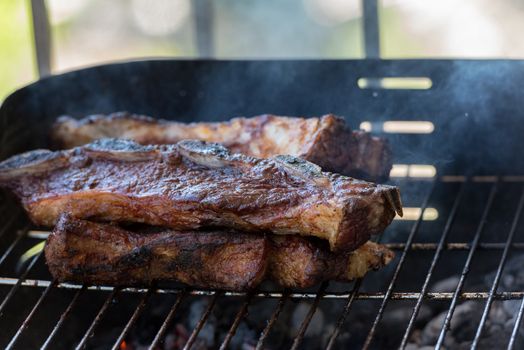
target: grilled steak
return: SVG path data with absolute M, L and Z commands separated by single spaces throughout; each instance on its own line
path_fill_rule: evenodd
M 0 164 L 0 186 L 7 186 L 17 195 L 34 223 L 43 226 L 53 226 L 62 212 L 69 212 L 76 217 L 118 222 L 137 222 L 183 230 L 190 230 L 211 227 L 227 227 L 249 232 L 269 231 L 278 234 L 295 234 L 318 237 L 329 241 L 332 251 L 353 250 L 368 240 L 371 234 L 381 232 L 401 210 L 399 192 L 396 187 L 373 184 L 339 175 L 322 172 L 318 166 L 298 158 L 283 156 L 262 160 L 238 154 L 232 155 L 223 146 L 196 141 L 182 141 L 175 145 L 155 146 L 142 146 L 131 141 L 105 139 L 68 151 L 34 151 L 10 158 Z
M 193 139 L 221 143 L 235 153 L 241 153 L 259 158 L 267 158 L 277 155 L 286 154 L 296 156 L 319 165 L 323 170 L 374 181 L 387 180 L 392 165 L 391 153 L 386 140 L 372 136 L 362 131 L 352 131 L 342 118 L 331 115 L 326 115 L 320 118 L 309 118 L 283 117 L 271 115 L 263 115 L 251 118 L 236 118 L 226 122 L 186 124 L 172 121 L 158 120 L 148 117 L 121 112 L 116 114 L 91 116 L 78 121 L 70 117 L 60 117 L 54 126 L 52 135 L 57 144 L 65 148 L 76 147 L 105 137 L 130 139 L 142 144 L 172 144 L 185 139 Z
M 285 236 L 267 235 L 270 242 L 269 261 L 267 277 L 282 287 L 293 288 L 303 288 L 310 287 L 323 281 L 333 280 L 342 281 L 349 281 L 362 277 L 370 270 L 376 270 L 388 264 L 394 258 L 394 253 L 382 245 L 368 241 L 354 251 L 338 253 L 330 252 L 328 247 L 317 240 L 313 240 L 297 236 Z
M 166 230 L 154 233 L 134 232 L 111 225 L 79 220 L 64 214 L 60 219 L 48 241 L 45 250 L 46 260 L 52 275 L 60 281 L 94 284 L 121 285 L 146 285 L 156 280 L 178 281 L 197 287 L 242 290 L 253 288 L 264 279 L 269 279 L 283 287 L 309 287 L 325 280 L 349 281 L 363 276 L 368 270 L 382 267 L 392 259 L 393 253 L 385 247 L 369 242 L 352 252 L 335 254 L 316 243 L 297 236 L 282 236 L 274 237 L 229 231 L 181 232 Z
M 241 290 L 255 287 L 266 275 L 268 245 L 264 235 L 253 235 L 242 233 L 224 231 L 212 232 L 178 232 L 168 231 L 145 234 L 134 233 L 114 226 L 75 219 L 65 215 L 59 220 L 53 232 L 48 239 L 45 250 L 46 260 L 51 273 L 57 280 L 93 284 L 129 285 L 150 283 L 154 280 L 176 280 L 193 286 L 224 289 Z

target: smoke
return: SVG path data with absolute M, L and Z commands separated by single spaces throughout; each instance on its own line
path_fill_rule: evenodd
M 47 133 L 56 117 L 67 114 L 78 117 L 96 113 L 109 113 L 122 110 L 180 121 L 223 120 L 238 116 L 252 116 L 267 113 L 294 116 L 316 116 L 333 113 L 344 116 L 353 128 L 358 128 L 362 121 L 381 122 L 389 120 L 424 120 L 433 122 L 435 129 L 431 134 L 383 134 L 389 139 L 395 155 L 395 164 L 435 164 L 439 174 L 524 174 L 524 158 L 517 155 L 518 150 L 524 148 L 524 89 L 520 86 L 524 80 L 524 61 L 475 61 L 463 60 L 441 61 L 317 61 L 313 60 L 253 61 L 165 61 L 134 62 L 102 66 L 45 79 L 18 92 L 3 104 L 1 122 L 8 127 L 1 137 L 14 134 L 8 130 L 25 129 L 24 133 L 16 132 L 12 142 L 46 148 Z M 360 89 L 357 84 L 359 77 L 426 76 L 432 79 L 433 84 L 430 90 Z M 21 135 L 32 134 L 29 140 L 22 140 Z
M 524 170 L 523 159 L 514 152 L 524 146 L 522 136 L 524 132 L 524 111 L 522 82 L 524 63 L 517 61 L 454 61 L 450 68 L 451 73 L 447 80 L 443 81 L 439 89 L 447 94 L 447 98 L 441 109 L 442 119 L 440 123 L 441 132 L 448 140 L 448 151 L 455 153 L 454 159 L 457 167 L 467 166 L 471 172 L 476 171 L 488 174 L 522 174 Z

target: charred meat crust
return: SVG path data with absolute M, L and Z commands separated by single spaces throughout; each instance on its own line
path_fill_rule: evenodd
M 341 174 L 371 181 L 383 182 L 388 180 L 390 171 L 392 167 L 392 156 L 388 141 L 386 139 L 373 136 L 370 134 L 361 130 L 351 131 L 343 119 L 332 115 L 325 115 L 320 120 L 320 125 L 317 132 L 313 136 L 311 143 L 313 146 L 308 149 L 307 153 L 299 156 L 304 159 L 317 164 L 321 166 L 324 171 L 340 173 Z
M 283 287 L 290 288 L 307 288 L 315 285 L 323 281 L 334 280 L 342 282 L 347 282 L 362 277 L 371 270 L 376 270 L 388 264 L 394 257 L 394 253 L 390 250 L 379 244 L 369 241 L 350 253 L 336 253 L 330 252 L 327 246 L 322 241 L 294 236 L 281 236 L 267 235 L 270 243 L 268 274 L 268 279 Z
M 193 123 L 187 124 L 171 121 L 153 119 L 149 117 L 122 112 L 107 115 L 95 115 L 78 120 L 65 116 L 58 118 L 52 130 L 52 138 L 57 146 L 64 148 L 70 148 L 82 145 L 101 138 L 120 138 L 131 139 L 143 144 L 170 144 L 186 139 L 198 139 L 203 141 L 218 142 L 223 144 L 232 151 L 260 158 L 267 158 L 282 154 L 290 154 L 320 165 L 326 171 L 335 172 L 372 181 L 386 181 L 392 166 L 391 152 L 387 141 L 362 131 L 352 131 L 343 118 L 331 114 L 313 118 L 286 117 L 271 115 L 262 115 L 250 118 L 235 118 L 227 122 L 203 123 Z
M 362 277 L 370 270 L 385 266 L 393 257 L 393 253 L 385 247 L 369 242 L 353 252 L 337 254 L 330 252 L 325 242 L 311 240 L 295 236 L 256 235 L 229 231 L 185 232 L 166 230 L 155 233 L 147 233 L 142 230 L 132 231 L 111 225 L 75 219 L 68 215 L 62 215 L 48 241 L 45 249 L 46 261 L 53 276 L 60 281 L 93 284 L 120 285 L 147 285 L 154 281 L 179 281 L 195 287 L 240 290 L 252 289 L 265 279 L 287 288 L 306 288 L 326 280 L 348 281 Z
M 264 236 L 224 231 L 195 232 L 177 232 L 167 231 L 149 234 L 138 234 L 111 225 L 79 220 L 63 215 L 58 222 L 46 245 L 45 252 L 47 264 L 53 276 L 62 281 L 92 284 L 127 285 L 146 285 L 157 280 L 175 280 L 196 287 L 236 290 L 250 289 L 259 284 L 265 275 L 268 247 Z
M 27 154 L 16 156 L 0 164 L 0 186 L 9 187 L 19 198 L 35 224 L 49 227 L 54 225 L 62 212 L 69 212 L 77 218 L 119 222 L 136 222 L 182 230 L 191 230 L 214 227 L 225 227 L 250 232 L 271 232 L 277 234 L 299 234 L 328 240 L 333 251 L 352 250 L 389 225 L 396 213 L 402 214 L 399 191 L 396 187 L 374 184 L 335 174 L 320 171 L 318 166 L 298 158 L 286 156 L 267 159 L 258 159 L 230 152 L 220 145 L 198 141 L 182 141 L 174 145 L 142 146 L 130 141 L 105 139 L 68 151 L 61 151 L 54 154 L 44 153 L 41 159 L 37 156 L 27 165 Z

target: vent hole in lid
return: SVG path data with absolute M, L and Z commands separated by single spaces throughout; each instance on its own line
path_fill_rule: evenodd
M 365 131 L 367 132 L 371 132 L 372 130 L 372 123 L 367 121 L 363 122 L 362 122 L 359 127 L 360 129 Z
M 357 80 L 357 84 L 359 88 L 364 89 L 400 89 L 423 90 L 427 90 L 431 88 L 433 83 L 431 79 L 427 77 L 384 77 L 380 78 L 372 77 L 362 77 Z
M 432 178 L 436 176 L 437 172 L 436 167 L 432 165 L 422 164 L 394 164 L 390 172 L 390 177 L 397 178 L 409 177 L 412 178 Z
M 427 121 L 388 121 L 383 123 L 383 128 L 384 132 L 389 133 L 410 133 L 429 134 L 434 131 L 434 123 Z
M 364 121 L 360 124 L 359 128 L 367 132 L 382 132 L 386 133 L 409 134 L 430 134 L 434 131 L 435 127 L 433 123 L 429 121 L 397 121 L 375 122 Z
M 414 221 L 419 219 L 422 212 L 422 208 L 418 207 L 403 207 L 403 217 L 397 216 L 393 219 L 397 220 L 408 221 Z M 435 208 L 429 207 L 424 210 L 422 217 L 422 220 L 427 221 L 433 221 L 438 219 L 439 215 L 438 210 Z

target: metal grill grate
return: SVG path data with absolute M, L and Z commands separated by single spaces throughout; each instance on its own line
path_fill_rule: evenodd
M 459 177 L 445 178 L 430 180 L 403 179 L 396 184 L 408 192 L 404 197 L 407 205 L 419 205 L 422 213 L 429 206 L 439 208 L 439 218 L 431 222 L 423 220 L 423 214 L 415 221 L 397 221 L 378 239 L 398 254 L 388 268 L 371 274 L 351 284 L 324 283 L 311 291 L 256 290 L 248 293 L 161 287 L 152 285 L 148 288 L 115 288 L 103 286 L 84 286 L 52 281 L 43 266 L 41 253 L 32 256 L 22 269 L 15 270 L 6 266 L 17 262 L 23 247 L 45 239 L 47 232 L 33 230 L 16 216 L 2 217 L 5 224 L 0 230 L 0 239 L 5 239 L 0 252 L 0 326 L 4 329 L 7 308 L 17 295 L 26 290 L 37 291 L 38 295 L 22 318 L 5 340 L 8 349 L 12 349 L 30 332 L 48 328 L 39 347 L 51 348 L 68 322 L 74 317 L 81 298 L 86 295 L 108 294 L 88 326 L 78 335 L 77 348 L 84 348 L 96 337 L 104 319 L 110 316 L 113 303 L 128 295 L 139 295 L 137 306 L 127 319 L 121 320 L 119 333 L 111 339 L 112 349 L 118 349 L 141 317 L 151 311 L 151 297 L 164 297 L 176 295 L 150 345 L 150 349 L 158 348 L 182 304 L 193 298 L 208 298 L 208 303 L 185 345 L 185 349 L 191 348 L 217 304 L 223 300 L 227 303 L 240 301 L 238 309 L 231 319 L 226 336 L 220 340 L 222 349 L 227 348 L 243 319 L 249 315 L 250 307 L 266 299 L 277 300 L 271 315 L 261 329 L 256 349 L 263 349 L 286 305 L 293 300 L 305 300 L 311 303 L 289 347 L 299 349 L 309 325 L 320 304 L 327 300 L 339 303 L 340 314 L 332 315 L 334 325 L 326 342 L 325 349 L 337 348 L 339 335 L 353 326 L 347 322 L 356 303 L 368 303 L 372 321 L 364 341 L 355 347 L 372 348 L 377 336 L 381 331 L 382 320 L 392 302 L 415 303 L 411 306 L 411 315 L 397 346 L 405 349 L 413 334 L 423 303 L 444 302 L 446 314 L 435 347 L 442 348 L 448 331 L 453 328 L 453 316 L 458 305 L 464 300 L 477 300 L 483 309 L 472 340 L 472 349 L 477 347 L 490 316 L 490 310 L 494 301 L 519 300 L 519 307 L 515 309 L 513 328 L 510 339 L 505 340 L 509 349 L 514 347 L 524 311 L 524 290 L 498 290 L 505 266 L 513 253 L 519 253 L 524 247 L 524 231 L 519 224 L 524 204 L 524 182 L 522 178 L 494 177 L 480 179 Z M 53 326 L 34 322 L 35 317 L 54 291 L 74 291 L 53 305 L 60 310 L 60 315 Z M 494 277 L 489 288 L 473 290 L 467 280 L 494 270 Z M 454 274 L 459 277 L 456 287 L 448 291 L 431 291 L 432 283 Z M 460 264 L 452 262 L 458 257 L 462 259 Z M 416 270 L 424 271 L 418 278 Z M 454 259 L 449 254 L 457 254 Z

